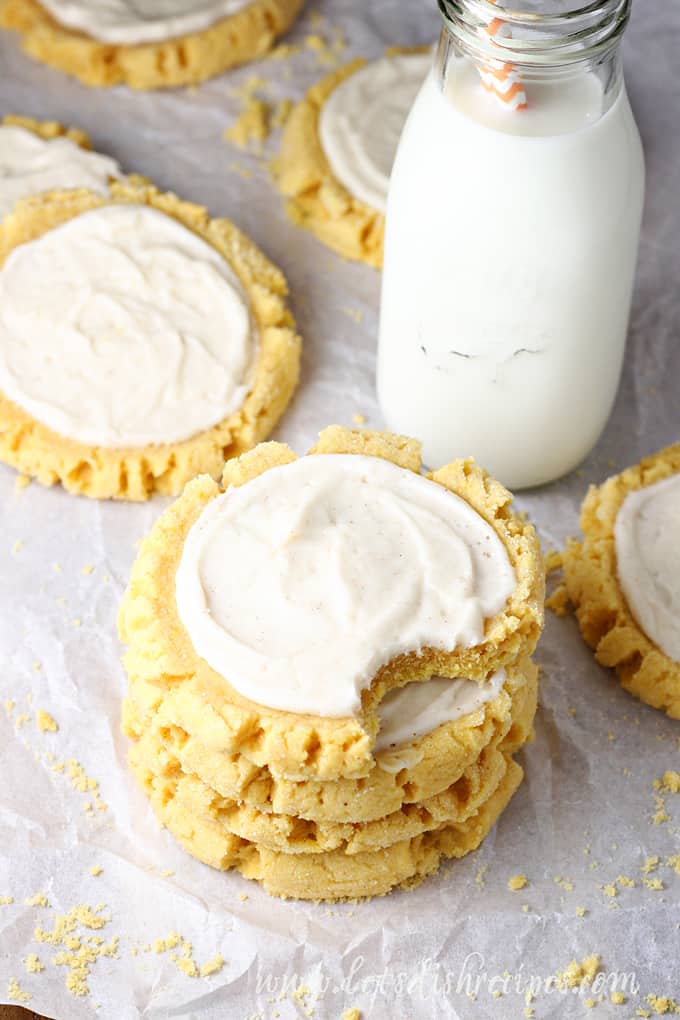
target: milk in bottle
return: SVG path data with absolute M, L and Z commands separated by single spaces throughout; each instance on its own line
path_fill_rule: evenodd
M 628 14 L 628 0 L 600 4 L 600 15 L 563 24 L 564 15 L 535 14 L 527 21 L 484 0 L 439 0 L 445 22 L 435 66 L 418 95 L 403 132 L 392 174 L 388 199 L 378 361 L 378 396 L 388 427 L 421 438 L 425 463 L 436 466 L 469 454 L 510 487 L 520 488 L 548 482 L 575 467 L 593 447 L 609 416 L 618 387 L 630 309 L 643 201 L 644 167 L 642 148 L 622 78 L 618 46 Z M 503 29 L 493 37 L 493 16 Z

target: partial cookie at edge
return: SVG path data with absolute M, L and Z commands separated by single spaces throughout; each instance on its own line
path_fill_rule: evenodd
M 0 0 L 0 27 L 17 31 L 22 37 L 22 48 L 29 56 L 75 77 L 87 86 L 108 87 L 123 83 L 134 89 L 143 90 L 197 84 L 236 66 L 263 56 L 292 23 L 303 6 L 304 0 L 254 0 L 241 10 L 217 22 L 208 29 L 159 42 L 129 46 L 106 44 L 57 23 L 36 0 Z
M 591 487 L 583 503 L 580 522 L 584 537 L 581 542 L 570 540 L 564 554 L 564 573 L 569 598 L 576 608 L 576 616 L 584 639 L 595 651 L 595 657 L 601 665 L 615 668 L 623 687 L 644 702 L 667 713 L 670 717 L 680 719 L 680 664 L 672 660 L 647 637 L 632 615 L 618 581 L 614 531 L 617 514 L 628 494 L 680 472 L 680 442 L 664 449 L 606 481 L 599 487 Z

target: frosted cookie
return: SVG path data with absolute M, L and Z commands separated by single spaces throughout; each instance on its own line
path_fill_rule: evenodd
M 484 682 L 490 674 L 532 653 L 543 626 L 544 572 L 534 528 L 511 512 L 511 495 L 470 461 L 458 461 L 425 477 L 420 475 L 420 444 L 401 437 L 332 427 L 324 431 L 309 456 L 299 459 L 284 444 L 265 444 L 224 468 L 224 494 L 210 478 L 197 478 L 156 524 L 141 548 L 119 615 L 119 632 L 128 649 L 124 661 L 133 692 L 139 680 L 173 692 L 180 706 L 179 723 L 211 749 L 227 755 L 239 753 L 278 777 L 321 780 L 367 776 L 374 763 L 372 749 L 377 729 L 376 706 L 388 690 L 438 675 Z
M 522 780 L 522 768 L 509 758 L 506 772 L 497 789 L 472 817 L 463 822 L 443 825 L 439 828 L 375 851 L 367 851 L 350 855 L 338 850 L 327 853 L 287 854 L 257 846 L 228 833 L 217 819 L 196 820 L 175 796 L 173 786 L 163 781 L 158 791 L 149 775 L 140 775 L 158 818 L 188 852 L 210 866 L 222 870 L 236 868 L 244 877 L 261 882 L 267 892 L 275 896 L 328 901 L 383 895 L 400 886 L 412 887 L 437 870 L 443 858 L 461 858 L 478 847 L 507 805 Z
M 432 53 L 396 51 L 372 63 L 359 59 L 334 72 L 315 85 L 294 109 L 287 122 L 275 174 L 279 190 L 289 199 L 287 210 L 293 222 L 310 230 L 324 243 L 346 258 L 365 262 L 378 267 L 382 265 L 385 210 L 390 173 L 404 121 L 431 65 Z
M 365 822 L 382 818 L 408 805 L 429 799 L 456 783 L 467 768 L 477 761 L 484 748 L 501 744 L 508 753 L 514 753 L 532 737 L 538 687 L 538 670 L 529 660 L 518 667 L 509 667 L 505 683 L 497 696 L 467 714 L 445 721 L 416 739 L 374 751 L 375 763 L 366 778 L 359 780 L 342 779 L 331 782 L 309 781 L 297 782 L 274 777 L 265 766 L 259 768 L 239 754 L 227 756 L 204 746 L 200 734 L 192 735 L 171 720 L 175 717 L 173 707 L 155 704 L 151 718 L 145 710 L 158 695 L 158 687 L 147 690 L 147 706 L 139 705 L 130 694 L 127 698 L 124 725 L 125 733 L 134 740 L 145 740 L 150 758 L 159 760 L 164 754 L 176 759 L 184 773 L 194 774 L 225 800 L 235 800 L 263 812 L 325 822 Z M 394 704 L 400 693 L 419 688 L 421 702 L 430 684 L 424 682 L 399 688 L 385 698 Z M 383 705 L 377 707 L 380 724 L 376 745 L 384 744 Z M 403 714 L 387 736 L 394 738 L 409 715 Z M 408 712 L 408 700 L 402 707 Z
M 215 76 L 232 67 L 263 56 L 292 23 L 303 4 L 303 0 L 185 0 L 95 0 L 0 0 L 0 26 L 20 32 L 24 51 L 32 57 L 76 77 L 87 86 L 111 86 L 123 83 L 135 89 L 147 89 L 194 84 Z
M 123 175 L 116 160 L 91 150 L 89 138 L 84 132 L 66 128 L 56 122 L 41 122 L 18 116 L 6 116 L 0 122 L 0 221 L 10 214 L 17 200 L 56 189 L 85 188 L 102 195 L 108 195 L 110 183 Z
M 569 541 L 564 556 L 565 579 L 570 600 L 574 604 L 581 632 L 602 665 L 615 668 L 625 689 L 653 707 L 660 708 L 673 718 L 680 718 L 680 444 L 674 444 L 588 491 L 581 513 L 582 542 Z
M 199 472 L 219 474 L 225 459 L 248 450 L 271 431 L 288 403 L 298 379 L 300 343 L 284 300 L 287 289 L 283 276 L 228 220 L 210 220 L 203 209 L 146 185 L 112 182 L 109 200 L 87 191 L 56 192 L 20 202 L 0 226 L 0 459 L 48 485 L 59 481 L 72 492 L 99 498 L 146 499 L 154 491 L 174 493 Z

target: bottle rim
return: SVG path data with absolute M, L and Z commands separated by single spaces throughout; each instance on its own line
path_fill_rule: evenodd
M 517 66 L 556 68 L 586 62 L 605 55 L 619 43 L 630 16 L 631 0 L 595 0 L 566 11 L 549 13 L 517 10 L 510 7 L 500 7 L 490 0 L 437 0 L 444 24 L 459 45 L 476 60 L 484 62 L 508 61 Z M 510 32 L 496 33 L 492 39 L 486 28 L 499 18 L 509 28 Z

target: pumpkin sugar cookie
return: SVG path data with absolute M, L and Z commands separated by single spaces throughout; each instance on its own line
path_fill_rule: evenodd
M 370 62 L 360 58 L 327 76 L 314 86 L 293 110 L 287 122 L 274 174 L 278 188 L 288 200 L 287 211 L 293 222 L 311 231 L 326 245 L 347 259 L 362 261 L 379 268 L 382 263 L 386 200 L 390 173 L 403 123 L 431 64 L 431 52 L 420 50 L 391 50 L 383 58 Z
M 583 635 L 601 665 L 615 668 L 624 688 L 649 705 L 663 710 L 671 717 L 680 719 L 680 442 L 662 450 L 588 491 L 581 512 L 582 541 L 569 541 L 564 556 L 565 582 Z
M 339 779 L 330 783 L 317 780 L 295 781 L 273 776 L 266 766 L 258 767 L 240 754 L 226 755 L 203 743 L 201 734 L 191 734 L 178 723 L 172 692 L 163 700 L 157 687 L 148 685 L 143 705 L 136 699 L 137 684 L 125 701 L 124 730 L 127 736 L 145 746 L 146 761 L 175 760 L 184 774 L 194 774 L 223 799 L 236 801 L 262 812 L 324 822 L 370 822 L 400 810 L 405 805 L 421 802 L 454 785 L 487 747 L 501 745 L 511 755 L 532 738 L 538 691 L 538 669 L 529 659 L 506 670 L 506 681 L 496 696 L 474 710 L 445 722 L 393 750 L 385 738 L 380 704 L 377 709 L 381 722 L 374 764 L 365 779 Z M 404 709 L 413 721 L 413 704 L 405 704 Z
M 285 303 L 286 283 L 281 273 L 227 219 L 211 220 L 204 209 L 137 181 L 111 182 L 109 198 L 84 190 L 53 192 L 21 201 L 0 226 L 0 459 L 47 485 L 60 481 L 69 491 L 97 498 L 146 499 L 155 491 L 175 494 L 198 473 L 220 474 L 225 458 L 237 456 L 267 436 L 283 413 L 298 380 L 300 341 Z
M 208 865 L 221 870 L 235 868 L 246 878 L 260 882 L 269 894 L 285 898 L 332 901 L 384 895 L 397 887 L 412 888 L 437 870 L 444 859 L 462 857 L 479 846 L 506 807 L 523 779 L 522 767 L 508 757 L 505 773 L 495 792 L 466 821 L 447 823 L 409 839 L 404 839 L 378 850 L 347 854 L 341 848 L 325 853 L 284 853 L 249 842 L 226 831 L 219 818 L 207 812 L 199 816 L 188 810 L 178 795 L 178 777 L 156 777 L 148 772 L 139 773 L 137 777 L 144 787 L 159 820 L 189 853 Z
M 343 823 L 302 820 L 294 816 L 263 813 L 248 805 L 222 798 L 196 776 L 183 773 L 176 758 L 169 753 L 159 757 L 142 741 L 130 753 L 130 764 L 134 774 L 147 786 L 150 779 L 164 795 L 168 779 L 175 784 L 172 792 L 189 816 L 202 820 L 215 819 L 227 835 L 236 836 L 263 848 L 289 854 L 320 854 L 340 850 L 349 856 L 368 851 L 376 851 L 448 824 L 466 822 L 493 795 L 507 772 L 509 760 L 496 745 L 484 748 L 478 759 L 467 768 L 457 782 L 439 794 L 370 822 Z
M 0 26 L 21 33 L 23 50 L 30 56 L 75 77 L 88 86 L 111 86 L 125 84 L 137 90 L 197 84 L 243 63 L 262 57 L 293 22 L 303 5 L 304 0 L 205 0 L 168 4 L 162 0 L 109 0 L 105 4 L 98 0 L 0 0 Z
M 111 182 L 122 177 L 121 169 L 116 161 L 92 150 L 88 136 L 80 130 L 65 127 L 54 121 L 42 122 L 16 115 L 8 115 L 0 120 L 0 220 L 10 213 L 18 200 L 37 194 L 57 189 L 74 188 L 86 188 L 103 195 L 108 194 Z
M 224 467 L 224 494 L 211 478 L 197 478 L 156 523 L 143 544 L 119 613 L 119 634 L 128 647 L 125 660 L 133 700 L 142 683 L 172 695 L 176 721 L 208 747 L 225 755 L 240 754 L 278 778 L 326 780 L 367 776 L 374 764 L 372 750 L 378 726 L 376 707 L 388 690 L 438 675 L 485 682 L 491 674 L 531 654 L 543 627 L 544 571 L 538 543 L 533 527 L 511 512 L 511 495 L 470 461 L 460 461 L 422 477 L 419 443 L 389 434 L 353 431 L 334 426 L 324 431 L 308 456 L 299 459 L 283 444 L 267 443 Z M 218 576 L 209 578 L 200 565 L 217 564 Z

